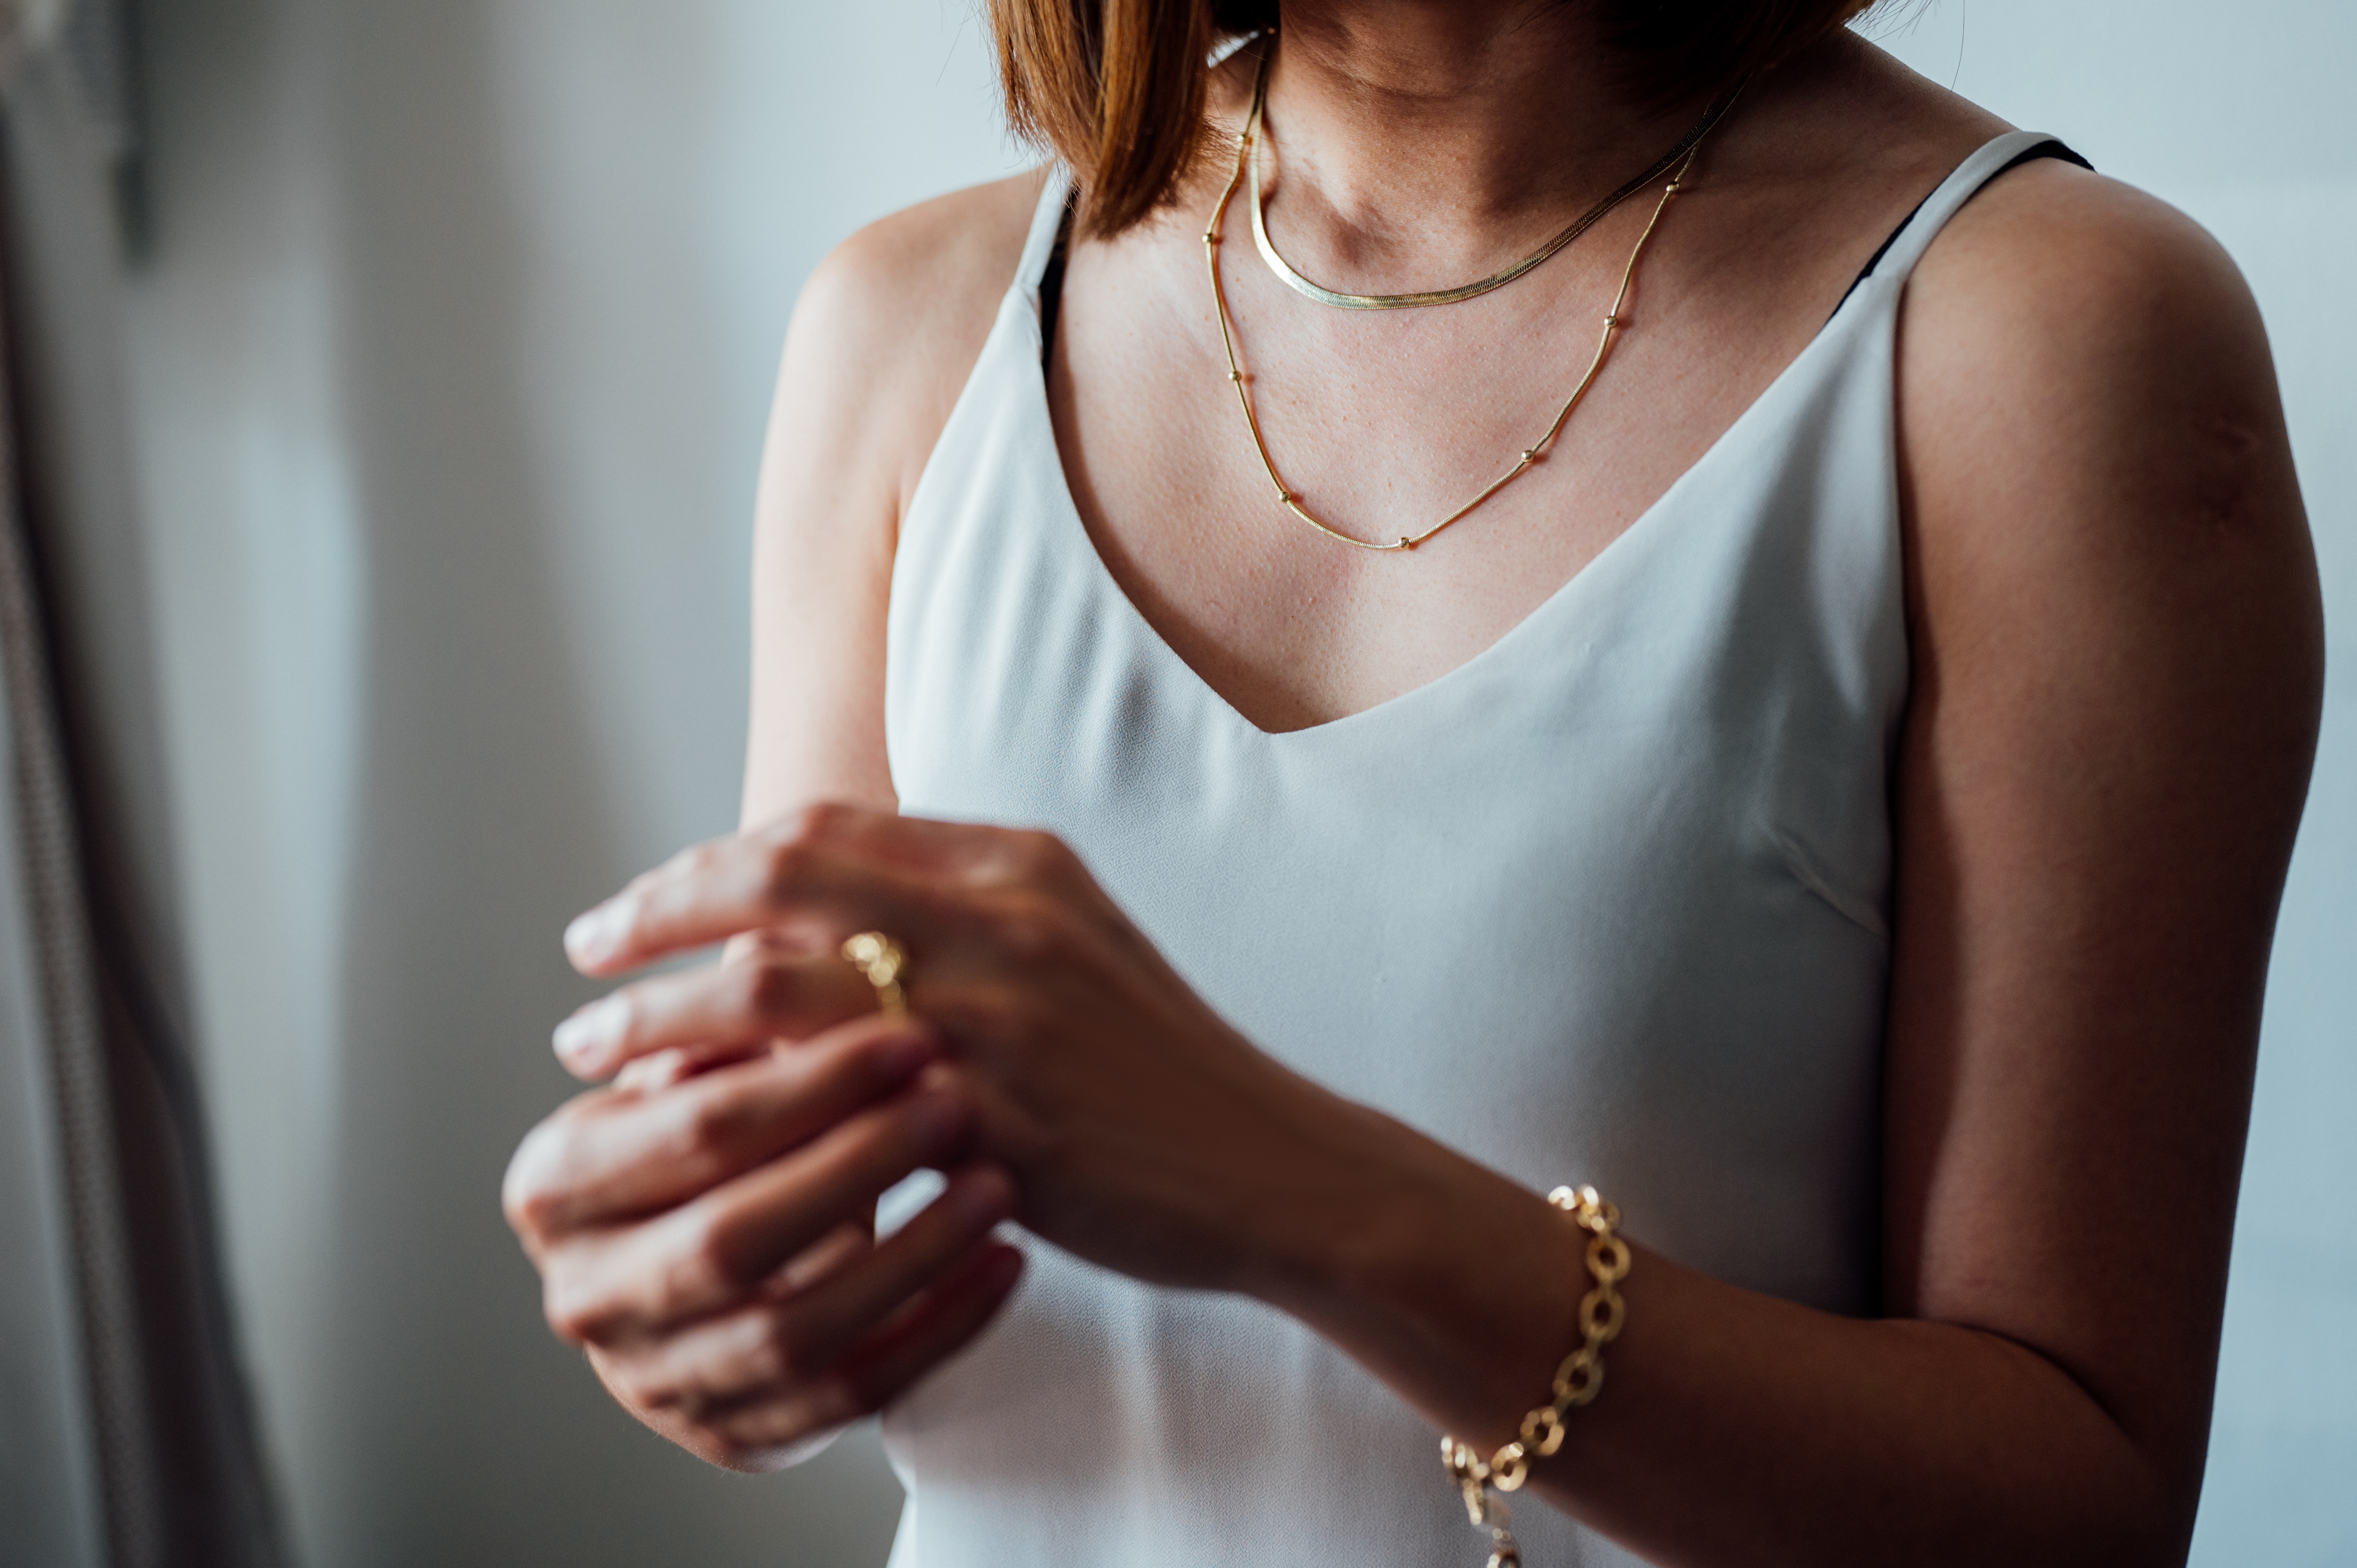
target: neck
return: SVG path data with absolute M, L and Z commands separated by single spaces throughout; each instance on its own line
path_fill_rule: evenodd
M 1598 7 L 1579 0 L 1288 0 L 1268 84 L 1265 114 L 1275 167 L 1267 188 L 1273 228 L 1308 262 L 1339 269 L 1365 287 L 1420 286 L 1493 266 L 1503 250 L 1534 243 L 1657 156 L 1684 133 L 1703 104 L 1639 105 L 1601 39 Z

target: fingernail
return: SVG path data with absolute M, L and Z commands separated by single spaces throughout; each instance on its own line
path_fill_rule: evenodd
M 624 1012 L 617 998 L 607 997 L 587 1006 L 559 1024 L 553 1035 L 554 1049 L 567 1062 L 585 1069 L 592 1067 L 619 1043 Z
M 565 932 L 564 944 L 569 957 L 577 964 L 594 964 L 609 956 L 616 947 L 621 933 L 622 912 L 615 902 L 609 901 L 579 916 L 569 924 Z
M 896 1079 L 911 1075 L 937 1057 L 937 1049 L 931 1037 L 921 1031 L 886 1035 L 872 1042 L 869 1048 L 871 1061 L 888 1079 Z

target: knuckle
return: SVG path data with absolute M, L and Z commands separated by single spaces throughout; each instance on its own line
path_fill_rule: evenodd
M 636 1360 L 620 1360 L 608 1363 L 603 1369 L 604 1380 L 619 1401 L 635 1409 L 651 1412 L 666 1412 L 677 1409 L 684 1402 L 685 1393 L 673 1380 L 658 1376 Z
M 707 1092 L 690 1092 L 676 1094 L 668 1107 L 659 1143 L 669 1162 L 698 1170 L 705 1168 L 731 1144 L 737 1119 L 733 1105 L 726 1098 Z
M 544 1122 L 526 1135 L 512 1156 L 502 1180 L 501 1201 L 504 1218 L 519 1237 L 534 1240 L 554 1231 L 562 1208 L 557 1173 L 562 1156 L 557 1145 L 563 1134 L 554 1122 Z
M 796 888 L 807 881 L 813 864 L 813 847 L 808 840 L 799 837 L 790 837 L 767 846 L 763 858 L 763 890 L 769 901 L 774 904 L 784 902 Z
M 640 986 L 631 985 L 615 992 L 605 1004 L 611 1011 L 613 1047 L 624 1055 L 634 1054 L 647 1035 L 650 1019 L 647 1001 Z
M 833 836 L 845 827 L 851 814 L 849 808 L 838 802 L 821 800 L 804 804 L 789 813 L 780 823 L 778 836 L 780 843 L 808 845 Z
M 645 925 L 653 886 L 651 878 L 642 877 L 632 882 L 608 903 L 607 916 L 612 935 L 618 941 L 626 942 L 637 939 Z
M 797 976 L 791 966 L 775 959 L 764 957 L 748 962 L 739 983 L 744 991 L 743 1006 L 749 1017 L 766 1024 L 776 1024 L 786 1020 L 792 1010 L 797 993 Z
M 686 1112 L 686 1144 L 691 1155 L 708 1160 L 724 1158 L 741 1142 L 747 1116 L 746 1109 L 737 1095 L 710 1092 L 694 1098 Z
M 1015 835 L 1015 864 L 1025 880 L 1036 882 L 1054 882 L 1063 875 L 1072 859 L 1071 853 L 1058 834 L 1042 830 L 1024 830 Z
M 768 1315 L 760 1339 L 757 1380 L 765 1383 L 787 1382 L 808 1374 L 811 1351 L 808 1335 L 797 1314 L 781 1308 Z
M 726 1297 L 749 1283 L 740 1278 L 743 1268 L 731 1228 L 714 1216 L 692 1213 L 684 1221 L 683 1243 L 669 1281 L 672 1297 L 685 1304 L 698 1305 Z
M 1071 925 L 1060 906 L 1052 899 L 1033 894 L 1010 899 L 1002 911 L 998 923 L 1001 940 L 1010 956 L 1029 964 L 1047 962 L 1059 957 L 1070 947 Z
M 683 847 L 653 870 L 640 876 L 627 886 L 624 892 L 642 895 L 663 884 L 704 877 L 723 865 L 726 841 L 707 840 Z
M 544 1278 L 543 1299 L 544 1316 L 554 1335 L 569 1344 L 586 1344 L 597 1339 L 608 1318 L 597 1302 L 572 1281 L 565 1271 L 553 1268 Z

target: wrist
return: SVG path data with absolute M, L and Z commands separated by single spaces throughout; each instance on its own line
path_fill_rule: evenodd
M 1380 1113 L 1304 1082 L 1298 1102 L 1240 1174 L 1245 1193 L 1238 1289 L 1295 1316 L 1318 1323 L 1351 1303 L 1368 1303 L 1392 1293 L 1405 1269 L 1430 1251 L 1431 1238 L 1443 1230 L 1447 1203 L 1412 1144 L 1426 1140 Z
M 1390 1384 L 1442 1426 L 1491 1445 L 1510 1438 L 1525 1411 L 1544 1398 L 1551 1374 L 1577 1338 L 1577 1314 L 1585 1288 L 1585 1237 L 1544 1197 L 1370 1109 L 1329 1096 L 1329 1104 L 1254 1173 L 1257 1192 L 1238 1288 L 1306 1323 Z

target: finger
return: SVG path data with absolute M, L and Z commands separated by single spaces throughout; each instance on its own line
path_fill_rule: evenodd
M 935 1037 L 919 1022 L 879 1017 L 855 1022 L 806 1047 L 709 1071 L 652 1094 L 605 1093 L 585 1097 L 532 1132 L 511 1162 L 503 1195 L 511 1224 L 522 1233 L 544 1241 L 582 1228 L 642 1215 L 687 1200 L 840 1124 L 851 1113 L 907 1085 L 939 1053 Z
M 974 1247 L 950 1274 L 880 1330 L 854 1348 L 832 1369 L 811 1381 L 708 1414 L 702 1424 L 734 1450 L 749 1454 L 796 1442 L 877 1412 L 965 1346 L 988 1324 L 1017 1283 L 1023 1268 L 1023 1253 L 1004 1243 L 987 1240 Z
M 678 1391 L 687 1381 L 673 1349 L 680 1337 L 601 1347 L 592 1343 L 584 1348 L 600 1377 L 627 1407 L 673 1440 L 703 1455 L 710 1443 L 686 1427 L 683 1410 L 690 1401 Z M 874 1251 L 872 1215 L 865 1215 L 838 1226 L 775 1273 L 764 1287 L 765 1296 L 774 1305 Z M 758 1314 L 759 1306 L 743 1309 L 748 1315 Z M 726 1462 L 706 1453 L 716 1463 Z
M 820 1029 L 877 1010 L 876 992 L 858 971 L 837 955 L 801 956 L 764 948 L 737 960 L 640 980 L 582 1008 L 557 1026 L 552 1042 L 561 1060 L 575 1076 L 593 1081 L 608 1078 L 630 1061 L 662 1051 L 684 1051 L 688 1059 L 759 1046 L 777 1038 L 803 1039 Z
M 823 1369 L 947 1273 L 1015 1209 L 1014 1182 L 996 1165 L 976 1163 L 954 1173 L 942 1194 L 901 1229 L 877 1244 L 869 1258 L 812 1286 L 788 1304 L 780 1321 L 782 1360 L 749 1370 L 780 1378 Z
M 609 1086 L 617 1094 L 639 1097 L 651 1095 L 686 1080 L 712 1063 L 700 1061 L 686 1050 L 665 1050 L 640 1057 L 629 1061 L 612 1079 Z
M 862 1111 L 793 1152 L 734 1177 L 659 1219 L 583 1239 L 549 1253 L 543 1271 L 551 1326 L 564 1337 L 608 1344 L 657 1333 L 737 1304 L 758 1290 L 774 1272 L 915 1168 L 942 1163 L 966 1133 L 970 1112 L 961 1094 L 930 1089 Z
M 754 929 L 780 923 L 839 932 L 884 928 L 903 938 L 932 933 L 944 879 L 931 878 L 827 844 L 802 841 L 780 845 L 740 839 L 708 847 L 695 862 L 651 874 L 568 926 L 565 942 L 570 961 L 583 974 L 611 975 Z
M 792 1382 L 809 1380 L 824 1372 L 851 1345 L 955 1267 L 1012 1208 L 1013 1185 L 996 1166 L 977 1165 L 960 1170 L 938 1198 L 906 1227 L 856 1262 L 788 1299 L 738 1309 L 670 1335 L 630 1360 L 626 1374 L 640 1402 L 695 1412 Z
M 699 845 L 633 881 L 623 892 L 576 919 L 565 933 L 567 953 L 585 973 L 612 973 L 760 928 L 820 924 L 843 931 L 881 927 L 903 937 L 930 934 L 939 917 L 943 888 L 1085 877 L 1072 854 L 1049 834 L 895 817 L 844 806 L 809 807 L 778 826 Z
M 782 1299 L 813 1284 L 872 1252 L 876 1247 L 872 1211 L 842 1224 L 783 1265 L 771 1278 L 768 1288 L 774 1298 Z

